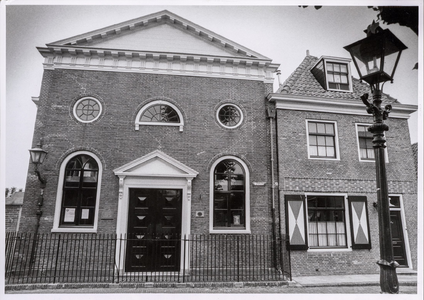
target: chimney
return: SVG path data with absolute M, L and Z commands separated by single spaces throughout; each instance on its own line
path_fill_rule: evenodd
M 309 50 L 306 50 L 306 55 L 309 56 L 310 55 Z

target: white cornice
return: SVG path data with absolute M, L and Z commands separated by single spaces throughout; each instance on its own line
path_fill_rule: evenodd
M 113 49 L 102 49 L 55 45 L 51 45 L 47 48 L 37 48 L 45 60 L 43 65 L 45 69 L 70 69 L 104 71 L 121 72 L 150 73 L 191 76 L 213 77 L 249 80 L 258 80 L 267 83 L 273 83 L 274 79 L 274 73 L 278 68 L 279 64 L 273 64 L 270 60 L 246 57 L 239 57 L 203 55 L 196 55 L 184 53 L 150 52 Z
M 272 93 L 267 96 L 268 100 L 276 103 L 276 108 L 279 109 L 289 110 L 306 111 L 331 113 L 355 115 L 369 115 L 366 111 L 364 104 L 360 100 L 356 101 L 341 99 L 323 98 L 289 95 Z M 395 118 L 408 119 L 411 113 L 416 112 L 419 106 L 396 103 L 392 103 L 392 109 L 390 113 L 390 118 Z

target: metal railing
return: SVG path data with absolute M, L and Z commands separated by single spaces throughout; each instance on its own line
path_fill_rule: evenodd
M 231 282 L 291 280 L 290 265 L 290 256 L 286 246 L 286 239 L 275 239 L 266 235 L 190 235 L 177 238 L 161 237 L 138 238 L 111 234 L 40 234 L 36 236 L 24 233 L 6 233 L 5 254 L 5 284 L 47 283 L 83 283 L 160 282 Z

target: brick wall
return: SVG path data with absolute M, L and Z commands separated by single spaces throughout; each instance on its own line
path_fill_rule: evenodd
M 20 217 L 21 209 L 22 205 L 6 205 L 5 216 L 5 228 L 6 232 L 14 232 L 18 230 L 19 221 Z
M 284 195 L 291 194 L 303 194 L 307 192 L 332 193 L 344 193 L 348 195 L 361 195 L 367 197 L 369 222 L 372 246 L 372 250 L 356 250 L 340 252 L 331 251 L 319 252 L 295 250 L 291 252 L 293 276 L 300 275 L 373 273 L 378 272 L 379 268 L 376 263 L 379 258 L 378 223 L 377 211 L 372 204 L 377 201 L 375 177 L 375 164 L 371 162 L 359 162 L 355 123 L 372 123 L 372 116 L 360 116 L 325 113 L 277 110 L 278 133 L 279 183 L 281 207 L 281 218 L 285 221 L 284 202 Z M 416 270 L 417 258 L 417 193 L 416 178 L 408 128 L 407 120 L 390 118 L 386 121 L 391 130 L 386 133 L 388 149 L 388 156 L 387 171 L 389 194 L 401 194 L 403 199 L 405 215 L 408 231 L 409 242 L 412 258 L 411 264 Z M 337 122 L 340 156 L 340 160 L 308 160 L 307 135 L 305 119 L 320 120 L 329 120 Z M 286 233 L 285 222 L 282 222 L 282 231 Z
M 216 159 L 224 155 L 234 155 L 244 160 L 249 167 L 251 174 L 251 182 L 266 182 L 265 187 L 251 186 L 251 223 L 252 233 L 269 233 L 270 226 L 269 165 L 269 130 L 265 112 L 265 95 L 273 89 L 271 85 L 256 81 L 180 76 L 74 70 L 46 70 L 44 74 L 34 135 L 34 145 L 43 136 L 44 148 L 50 153 L 41 168 L 48 182 L 45 190 L 43 212 L 39 232 L 49 232 L 53 225 L 54 213 L 60 166 L 64 158 L 76 150 L 90 150 L 101 159 L 103 167 L 98 229 L 98 233 L 113 233 L 116 229 L 116 216 L 118 200 L 118 178 L 113 174 L 114 169 L 158 149 L 199 172 L 193 183 L 191 233 L 207 233 L 209 224 L 209 175 L 210 167 Z M 177 106 L 183 114 L 185 124 L 183 132 L 178 131 L 178 127 L 156 126 L 141 126 L 139 131 L 134 130 L 134 122 L 138 110 L 149 101 L 160 99 L 166 100 Z M 77 121 L 72 114 L 72 105 L 83 96 L 93 96 L 101 102 L 103 107 L 102 117 L 92 123 L 84 124 Z M 27 180 L 25 204 L 23 210 L 22 231 L 29 230 L 35 223 L 36 201 L 33 196 L 39 193 L 38 179 L 29 172 Z M 243 124 L 236 129 L 226 129 L 220 126 L 215 117 L 217 107 L 227 101 L 236 104 L 242 109 L 244 116 Z M 205 211 L 205 218 L 194 218 L 195 211 Z

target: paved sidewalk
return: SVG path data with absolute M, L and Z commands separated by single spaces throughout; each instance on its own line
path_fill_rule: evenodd
M 12 285 L 6 286 L 6 294 L 33 293 L 144 293 L 344 293 L 379 293 L 379 274 L 360 274 L 358 275 L 309 276 L 294 277 L 288 282 L 245 282 L 233 283 L 227 282 L 205 283 L 122 283 L 119 284 L 97 283 L 39 284 L 34 284 Z M 416 293 L 417 283 L 417 275 L 416 271 L 408 270 L 398 272 L 398 279 L 401 292 Z
M 380 279 L 380 274 L 361 274 L 359 275 L 346 275 L 340 276 L 336 275 L 328 276 L 310 276 L 294 277 L 292 282 L 289 282 L 289 286 L 315 287 L 324 286 L 362 286 L 379 285 Z M 417 285 L 417 275 L 403 275 L 399 274 L 398 277 L 399 285 L 408 286 L 412 286 Z

